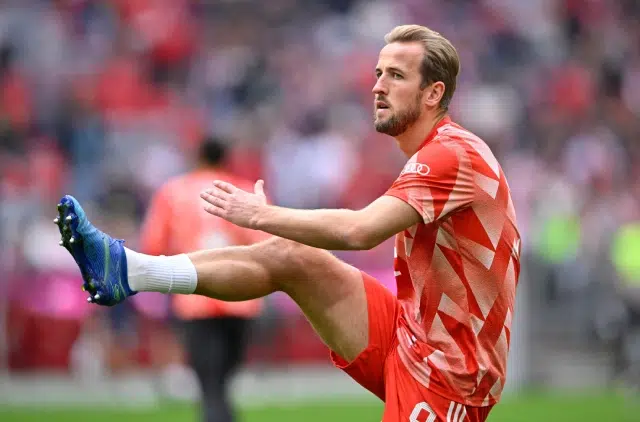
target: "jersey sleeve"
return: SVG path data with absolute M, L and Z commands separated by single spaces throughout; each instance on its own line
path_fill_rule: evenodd
M 166 186 L 156 192 L 150 201 L 150 205 L 145 215 L 140 234 L 140 250 L 144 253 L 154 255 L 170 254 L 169 247 L 171 216 L 171 202 L 168 197 L 168 190 Z
M 446 143 L 439 141 L 434 141 L 425 146 L 408 161 L 400 175 L 385 194 L 396 197 L 412 206 L 422 216 L 424 224 L 428 224 L 441 219 L 470 205 L 475 198 L 475 184 L 470 159 L 463 147 L 453 142 Z

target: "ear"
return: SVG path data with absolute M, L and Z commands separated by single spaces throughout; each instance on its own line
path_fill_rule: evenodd
M 438 106 L 444 94 L 446 89 L 445 84 L 441 81 L 437 81 L 428 86 L 425 91 L 424 95 L 424 101 L 427 106 L 431 108 L 434 108 Z

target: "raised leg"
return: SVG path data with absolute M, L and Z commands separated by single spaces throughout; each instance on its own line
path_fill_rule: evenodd
M 284 291 L 298 304 L 324 342 L 336 353 L 349 362 L 368 346 L 369 327 L 366 295 L 362 275 L 359 270 L 341 261 L 329 252 L 280 238 L 272 238 L 252 246 L 224 248 L 168 257 L 153 257 L 136 253 L 125 248 L 122 241 L 112 238 L 92 225 L 77 200 L 70 196 L 64 196 L 58 206 L 58 216 L 54 221 L 59 226 L 62 239 L 60 243 L 70 252 L 78 265 L 84 280 L 83 288 L 90 293 L 89 301 L 102 305 L 116 305 L 138 291 L 148 290 L 153 291 L 187 293 L 193 292 L 213 298 L 230 301 L 238 301 L 262 297 L 276 291 Z
M 288 294 L 299 306 L 328 347 L 348 361 L 353 360 L 368 345 L 368 324 L 367 303 L 361 271 L 343 262 L 327 251 L 314 248 L 281 238 L 272 238 L 256 245 L 201 251 L 188 255 L 197 270 L 198 281 L 195 293 L 218 299 L 230 301 L 246 300 L 265 296 L 276 291 L 282 291 Z

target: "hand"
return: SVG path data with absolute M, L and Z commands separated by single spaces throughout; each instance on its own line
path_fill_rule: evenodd
M 213 188 L 207 189 L 200 193 L 200 197 L 208 203 L 204 207 L 205 211 L 211 214 L 222 218 L 239 226 L 254 229 L 256 225 L 256 218 L 259 212 L 267 203 L 266 196 L 264 192 L 264 180 L 257 180 L 254 189 L 254 193 L 244 191 L 227 182 L 217 180 L 213 182 Z

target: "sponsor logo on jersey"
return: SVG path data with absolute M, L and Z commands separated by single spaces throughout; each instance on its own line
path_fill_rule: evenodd
M 401 176 L 408 174 L 417 174 L 423 176 L 427 176 L 430 172 L 430 167 L 425 164 L 413 162 L 405 165 L 405 166 L 400 175 Z

